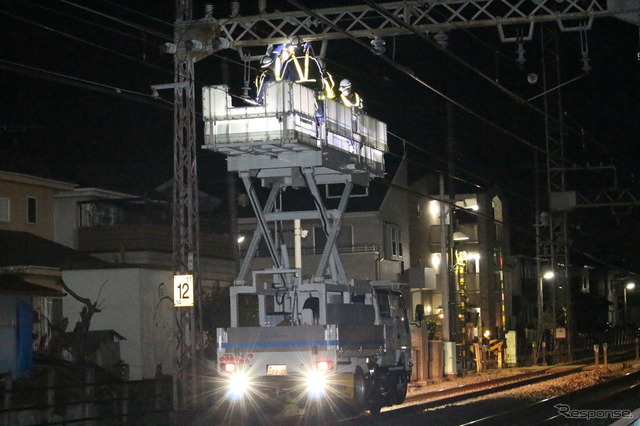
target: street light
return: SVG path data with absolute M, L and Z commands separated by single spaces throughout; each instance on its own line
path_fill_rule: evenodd
M 536 350 L 535 364 L 537 364 L 540 353 L 541 346 L 542 342 L 542 334 L 543 330 L 542 326 L 543 316 L 543 279 L 549 280 L 555 277 L 554 271 L 549 270 L 542 275 L 538 277 L 538 292 L 537 296 L 538 312 L 538 342 Z
M 626 327 L 627 323 L 627 292 L 628 290 L 632 290 L 636 287 L 634 282 L 630 282 L 625 285 L 624 290 L 624 324 Z

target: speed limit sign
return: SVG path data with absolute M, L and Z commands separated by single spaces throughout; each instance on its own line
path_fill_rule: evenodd
M 190 307 L 194 306 L 193 275 L 174 275 L 174 307 Z

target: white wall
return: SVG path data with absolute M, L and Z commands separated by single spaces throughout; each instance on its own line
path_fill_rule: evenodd
M 141 268 L 111 268 L 107 269 L 77 270 L 63 271 L 63 281 L 80 296 L 88 298 L 94 303 L 97 299 L 101 304 L 102 312 L 95 314 L 92 319 L 90 329 L 95 330 L 113 329 L 127 339 L 120 343 L 122 359 L 129 364 L 131 380 L 156 377 L 156 366 L 161 364 L 163 374 L 169 374 L 173 372 L 175 360 L 175 315 L 173 305 L 173 272 Z M 73 331 L 83 305 L 68 294 L 63 300 L 63 315 L 69 318 L 69 331 Z M 164 286 L 165 298 L 160 298 L 160 290 Z

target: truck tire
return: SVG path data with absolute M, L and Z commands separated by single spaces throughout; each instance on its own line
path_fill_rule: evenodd
M 408 389 L 409 376 L 408 372 L 406 368 L 406 364 L 405 357 L 401 356 L 397 364 L 399 366 L 403 369 L 399 371 L 395 371 L 390 379 L 391 379 L 391 389 L 389 389 L 390 398 L 392 405 L 398 405 L 403 403 L 406 398 L 406 396 Z
M 383 375 L 389 374 L 382 371 L 379 367 L 375 366 L 368 381 L 367 396 L 367 405 L 366 409 L 372 414 L 378 414 L 383 406 L 389 405 L 388 394 L 385 384 L 387 380 Z
M 408 381 L 407 376 L 405 371 L 402 371 L 394 373 L 393 382 L 391 385 L 392 387 L 390 394 L 392 404 L 395 405 L 402 404 L 406 398 L 408 387 Z
M 369 390 L 368 389 L 368 384 L 364 374 L 360 367 L 356 367 L 356 370 L 354 374 L 354 396 L 351 404 L 355 412 L 359 414 L 366 410 L 367 403 Z

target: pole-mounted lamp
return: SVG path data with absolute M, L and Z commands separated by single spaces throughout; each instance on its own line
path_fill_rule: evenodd
M 628 318 L 627 313 L 627 291 L 629 291 L 635 289 L 636 284 L 633 282 L 628 282 L 624 287 L 624 292 L 623 290 L 624 298 L 624 325 L 626 326 Z
M 538 340 L 536 350 L 535 364 L 537 364 L 538 360 L 541 350 L 542 337 L 543 329 L 542 325 L 543 319 L 543 280 L 549 280 L 553 279 L 555 275 L 553 271 L 548 270 L 538 278 L 538 292 L 537 296 L 538 314 Z

